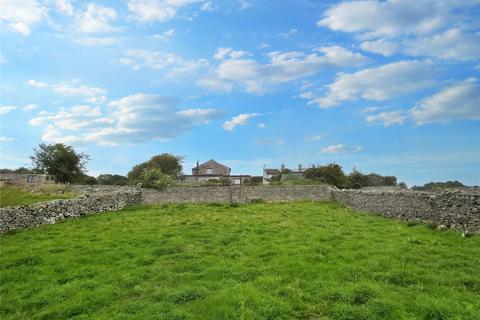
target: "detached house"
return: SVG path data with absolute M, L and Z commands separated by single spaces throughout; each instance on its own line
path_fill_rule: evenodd
M 215 180 L 228 179 L 232 185 L 242 185 L 245 179 L 251 177 L 248 175 L 231 175 L 231 168 L 228 167 L 212 159 L 204 163 L 200 164 L 197 161 L 197 165 L 192 169 L 192 175 L 183 175 L 183 181 L 187 184 L 192 184 L 198 182 L 205 182 L 211 180 Z

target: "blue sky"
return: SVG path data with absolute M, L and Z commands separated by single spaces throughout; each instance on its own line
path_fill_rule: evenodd
M 87 168 L 90 174 L 111 173 L 125 174 L 136 164 L 164 151 L 186 156 L 185 173 L 197 162 L 213 158 L 230 166 L 233 173 L 261 175 L 262 166 L 278 167 L 283 163 L 290 167 L 337 162 L 349 173 L 354 166 L 362 171 L 396 176 L 410 185 L 433 181 L 458 180 L 471 185 L 480 183 L 480 1 L 414 0 L 363 1 L 143 0 L 133 1 L 1 0 L 1 65 L 1 167 L 29 166 L 32 149 L 40 143 L 64 142 L 92 156 Z

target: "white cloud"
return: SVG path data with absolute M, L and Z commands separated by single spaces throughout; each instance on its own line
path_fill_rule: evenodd
M 115 32 L 121 29 L 110 24 L 117 19 L 117 15 L 116 11 L 112 8 L 101 6 L 94 3 L 88 3 L 85 7 L 84 11 L 80 12 L 75 15 L 75 27 L 77 32 L 84 33 L 104 33 Z
M 388 0 L 384 1 L 370 0 L 363 0 L 359 1 L 345 1 L 332 6 L 325 11 L 324 18 L 318 22 L 318 26 L 324 26 L 334 30 L 355 33 L 359 39 L 369 39 L 373 41 L 363 41 L 360 46 L 364 50 L 388 56 L 398 52 L 414 56 L 425 56 L 443 59 L 472 60 L 477 60 L 480 55 L 480 34 L 476 31 L 471 33 L 467 30 L 478 30 L 478 16 L 474 7 L 480 5 L 479 0 L 465 1 L 435 0 Z
M 211 2 L 213 1 L 208 1 L 204 3 L 200 7 L 202 11 L 212 12 L 217 10 L 217 7 Z
M 201 86 L 203 88 L 207 89 L 207 90 L 219 93 L 228 93 L 232 91 L 234 86 L 235 85 L 231 82 L 226 81 L 215 77 L 211 77 L 207 78 L 202 78 L 197 81 L 197 85 Z
M 368 115 L 365 120 L 369 123 L 381 123 L 386 127 L 396 124 L 398 125 L 403 124 L 407 117 L 403 112 L 399 111 L 391 111 L 387 112 L 382 112 L 378 114 L 372 115 Z
M 223 128 L 228 131 L 232 131 L 238 126 L 243 126 L 247 124 L 248 120 L 257 117 L 261 115 L 258 113 L 251 113 L 249 114 L 240 114 L 227 121 L 223 124 Z
M 385 1 L 369 0 L 362 0 L 360 1 L 345 1 L 334 5 L 325 11 L 324 18 L 316 23 L 320 26 L 324 26 L 336 31 L 353 32 L 362 34 L 367 37 L 377 37 L 381 36 L 394 37 L 403 34 L 424 34 L 434 32 L 448 25 L 451 25 L 458 20 L 458 15 L 457 10 L 468 10 L 469 7 L 478 5 L 478 1 L 422 0 L 389 0 Z
M 431 63 L 413 60 L 415 61 L 401 61 L 383 65 L 379 67 L 366 69 L 350 74 L 341 74 L 334 83 L 327 86 L 328 90 L 326 95 L 311 101 L 318 104 L 321 108 L 326 108 L 339 105 L 345 101 L 353 101 L 361 99 L 381 101 L 413 92 L 432 86 L 435 82 L 433 79 L 434 73 Z
M 48 83 L 43 82 L 35 80 L 28 80 L 27 83 L 31 86 L 39 88 L 43 88 L 48 87 Z
M 23 107 L 23 109 L 24 111 L 29 112 L 34 110 L 38 108 L 40 106 L 37 104 L 30 104 Z
M 14 141 L 15 139 L 11 137 L 0 136 L 0 142 L 3 143 Z
M 305 141 L 312 142 L 321 140 L 323 138 L 322 135 L 316 134 L 318 135 L 314 135 L 306 137 L 305 136 Z
M 240 50 L 233 50 L 232 48 L 224 47 L 219 47 L 214 55 L 214 58 L 218 60 L 231 59 L 239 59 L 244 56 L 251 55 L 248 52 Z
M 81 96 L 86 97 L 85 101 L 90 103 L 99 104 L 103 103 L 106 99 L 105 94 L 106 94 L 106 90 L 96 87 L 91 87 L 84 85 L 78 85 L 78 80 L 74 80 L 69 84 L 64 83 L 50 84 L 43 82 L 35 80 L 28 80 L 27 83 L 31 86 L 41 88 L 50 88 L 56 93 L 65 96 Z
M 199 1 L 200 0 L 130 0 L 128 3 L 128 9 L 131 13 L 130 18 L 142 23 L 164 22 L 169 20 L 173 18 L 177 15 L 177 12 L 180 8 L 188 6 Z
M 281 33 L 279 35 L 284 38 L 287 38 L 297 33 L 298 31 L 298 29 L 294 28 L 295 29 L 290 29 L 289 31 Z
M 72 4 L 71 4 L 69 0 L 53 0 L 53 3 L 57 10 L 62 13 L 69 16 L 72 16 L 74 12 L 74 8 Z
M 239 6 L 239 10 L 243 10 L 248 8 L 252 6 L 252 3 L 249 2 L 245 0 L 238 0 Z
M 171 28 L 173 29 L 169 29 L 160 34 L 156 34 L 152 36 L 152 38 L 157 39 L 164 41 L 168 41 L 169 40 L 175 36 L 176 36 L 175 29 Z
M 100 88 L 94 87 L 89 87 L 85 85 L 76 86 L 65 84 L 54 84 L 56 85 L 52 85 L 53 91 L 58 94 L 60 94 L 66 96 L 77 96 L 94 97 L 103 95 L 107 92 L 105 90 Z
M 6 114 L 16 109 L 16 107 L 14 106 L 0 106 L 0 115 Z
M 446 88 L 435 94 L 422 100 L 418 105 L 411 110 L 412 117 L 417 124 L 422 124 L 435 122 L 446 123 L 457 119 L 480 120 L 480 86 L 476 78 L 470 78 L 469 79 Z
M 46 9 L 39 4 L 37 0 L 0 0 L 0 20 L 1 24 L 6 24 L 7 27 L 12 30 L 26 36 L 30 35 L 32 27 L 43 19 L 46 15 Z
M 220 87 L 224 92 L 226 88 L 232 88 L 238 86 L 245 91 L 251 93 L 262 94 L 272 90 L 276 85 L 287 82 L 310 76 L 330 67 L 342 67 L 359 66 L 366 62 L 367 58 L 359 54 L 350 51 L 338 46 L 333 46 L 329 47 L 323 47 L 316 50 L 317 52 L 306 55 L 300 52 L 272 52 L 268 54 L 271 63 L 261 64 L 252 59 L 242 59 L 239 53 L 244 51 L 234 51 L 229 48 L 220 48 L 214 56 L 221 61 L 211 75 L 203 78 L 199 81 L 200 85 L 207 84 L 206 89 L 212 89 L 212 84 L 217 84 L 222 81 L 225 84 Z M 237 52 L 236 56 L 232 58 L 232 52 Z M 228 56 L 230 59 L 223 59 Z
M 119 63 L 132 67 L 134 70 L 138 70 L 142 68 L 149 68 L 157 70 L 166 70 L 165 78 L 172 78 L 178 76 L 188 75 L 191 76 L 200 69 L 208 66 L 208 61 L 204 59 L 190 60 L 186 60 L 173 53 L 168 53 L 134 49 L 129 49 L 126 53 L 125 57 L 118 60 Z
M 222 111 L 215 109 L 198 109 L 192 108 L 183 110 L 179 108 L 177 99 L 164 97 L 154 94 L 147 94 L 139 93 L 111 102 L 108 109 L 103 111 L 100 107 L 82 106 L 76 106 L 69 109 L 62 109 L 56 113 L 43 113 L 37 117 L 30 120 L 29 125 L 46 125 L 42 139 L 51 142 L 88 143 L 96 143 L 100 145 L 114 145 L 128 143 L 139 143 L 154 140 L 166 140 L 174 138 L 183 132 L 187 131 L 199 125 L 204 124 L 223 115 Z
M 362 146 L 350 147 L 346 146 L 342 144 L 338 144 L 334 145 L 331 145 L 327 147 L 321 149 L 321 153 L 332 154 L 340 154 L 353 153 L 358 152 L 362 150 Z
M 259 123 L 257 126 L 257 128 L 263 129 L 267 127 L 268 126 L 264 123 Z
M 451 29 L 431 37 L 426 37 L 409 40 L 404 41 L 405 48 L 404 52 L 413 56 L 429 56 L 444 59 L 469 60 L 480 60 L 480 33 L 465 33 L 458 29 Z
M 380 40 L 368 41 L 362 42 L 360 46 L 363 50 L 379 54 L 386 56 L 390 56 L 394 54 L 399 48 L 399 47 L 398 43 L 391 41 L 383 39 L 378 39 Z

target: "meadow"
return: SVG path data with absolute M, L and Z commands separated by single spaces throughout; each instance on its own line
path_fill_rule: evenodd
M 424 225 L 412 224 L 356 212 L 331 202 L 292 202 L 292 203 L 232 205 L 224 204 L 184 204 L 157 206 L 134 206 L 121 211 L 101 214 L 32 229 L 8 233 L 0 237 L 0 315 L 0 319 L 346 319 L 480 319 L 480 236 L 463 237 L 457 232 L 436 230 Z
M 68 191 L 66 186 L 58 185 L 44 186 L 37 189 L 25 187 L 2 185 L 4 186 L 0 186 L 0 207 L 23 205 L 30 205 L 35 203 L 59 199 L 66 199 L 74 197 L 74 193 Z

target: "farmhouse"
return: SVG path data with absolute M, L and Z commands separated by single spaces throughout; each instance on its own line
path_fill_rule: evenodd
M 30 173 L 26 174 L 18 173 L 0 173 L 0 183 L 19 185 L 26 184 L 50 184 L 54 183 L 54 177 L 50 175 L 44 174 L 34 174 Z
M 246 178 L 250 178 L 250 175 L 231 175 L 231 168 L 220 163 L 212 159 L 204 163 L 200 164 L 197 161 L 197 165 L 192 169 L 192 175 L 184 175 L 182 178 L 183 182 L 187 184 L 191 184 L 199 182 L 205 182 L 213 180 L 227 180 L 230 184 L 235 185 L 243 185 Z
M 303 178 L 304 174 L 303 166 L 301 164 L 299 165 L 297 170 L 295 170 L 287 169 L 284 164 L 282 164 L 280 169 L 268 169 L 264 164 L 263 173 L 263 184 L 268 184 L 272 181 L 270 180 L 276 176 L 277 176 L 281 175 L 280 179 L 282 180 L 286 180 L 297 179 Z

